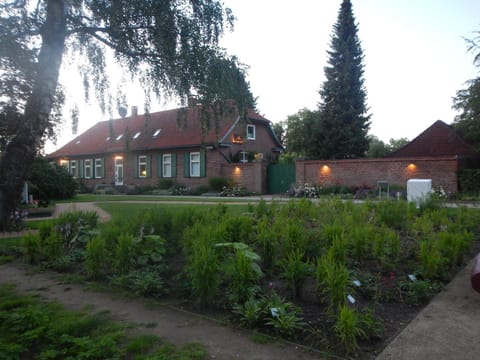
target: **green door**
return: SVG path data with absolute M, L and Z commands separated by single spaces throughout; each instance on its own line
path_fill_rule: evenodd
M 267 167 L 268 191 L 269 195 L 270 194 L 286 193 L 289 189 L 292 184 L 295 184 L 295 164 L 274 164 Z

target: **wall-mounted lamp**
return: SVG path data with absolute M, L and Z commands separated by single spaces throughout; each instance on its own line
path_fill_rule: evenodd
M 115 160 L 119 160 L 123 159 L 123 156 L 119 155 L 117 156 L 115 156 Z
M 330 174 L 331 170 L 331 168 L 327 165 L 323 165 L 320 170 L 320 172 L 322 175 L 326 175 Z
M 407 166 L 407 169 L 410 171 L 415 171 L 417 167 L 415 164 L 411 163 Z
M 234 174 L 236 175 L 240 175 L 241 171 L 240 167 L 236 166 L 234 169 Z

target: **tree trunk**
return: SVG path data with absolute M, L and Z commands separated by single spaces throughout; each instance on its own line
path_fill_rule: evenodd
M 18 132 L 8 145 L 0 160 L 0 231 L 5 231 L 10 225 L 10 216 L 17 206 L 23 184 L 27 178 L 33 161 L 40 147 L 41 141 L 47 127 L 55 95 L 65 42 L 66 32 L 66 15 L 65 0 L 47 0 L 47 13 L 46 20 L 41 30 L 42 43 L 37 63 L 36 76 L 32 92 L 26 104 L 22 123 Z

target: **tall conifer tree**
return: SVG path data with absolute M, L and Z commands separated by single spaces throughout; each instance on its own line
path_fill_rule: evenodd
M 367 136 L 370 124 L 366 99 L 366 91 L 364 85 L 363 53 L 358 35 L 358 31 L 350 0 L 343 0 L 341 6 L 337 21 L 333 28 L 333 33 L 331 37 L 331 48 L 328 52 L 328 64 L 325 68 L 326 79 L 320 90 L 321 101 L 319 105 L 320 115 L 316 130 L 316 141 L 311 150 L 311 157 L 326 159 L 333 158 L 338 159 L 363 157 L 368 149 L 369 143 Z

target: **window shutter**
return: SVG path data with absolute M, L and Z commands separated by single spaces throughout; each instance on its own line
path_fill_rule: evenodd
M 174 177 L 175 178 L 177 174 L 177 158 L 176 153 L 172 153 L 171 156 L 171 171 L 172 177 Z
M 150 178 L 152 176 L 151 171 L 151 155 L 147 155 L 146 158 L 146 166 L 147 176 L 145 177 Z
M 84 176 L 84 160 L 79 160 L 77 165 L 78 167 L 78 174 L 79 178 L 83 178 Z
M 184 177 L 190 177 L 190 153 L 188 152 L 186 153 L 184 153 Z
M 162 177 L 163 175 L 163 156 L 162 154 L 158 154 L 157 157 L 157 175 L 158 177 Z
M 96 178 L 96 159 L 94 158 L 92 159 L 91 160 L 91 178 L 94 179 Z
M 105 159 L 103 158 L 101 158 L 101 172 L 100 177 L 103 178 L 105 177 Z
M 206 153 L 203 149 L 200 153 L 200 177 L 205 177 L 206 175 Z
M 133 157 L 134 161 L 134 167 L 133 165 L 134 171 L 134 176 L 135 178 L 139 178 L 138 167 L 139 169 L 139 156 L 135 156 Z

